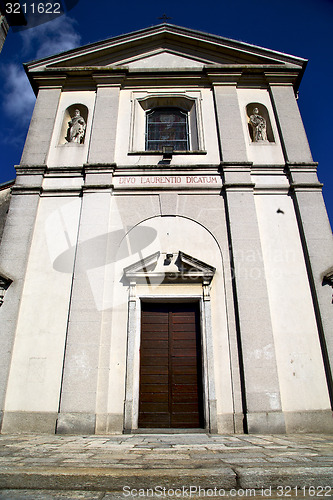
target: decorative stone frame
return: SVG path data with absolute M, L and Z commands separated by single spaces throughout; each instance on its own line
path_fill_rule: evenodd
M 175 152 L 175 154 L 206 154 L 204 142 L 201 103 L 201 91 L 194 91 L 192 92 L 175 92 L 161 93 L 133 92 L 132 97 L 132 105 L 130 135 L 129 148 L 129 154 L 138 154 L 142 155 L 157 154 L 162 152 L 150 151 L 145 151 L 146 113 L 160 107 L 167 108 L 177 108 L 188 113 L 189 140 L 190 148 L 188 151 L 183 151 Z
M 179 273 L 171 272 L 163 272 L 159 264 L 163 258 L 166 263 L 169 255 L 157 252 L 156 253 L 124 269 L 124 275 L 129 284 L 128 314 L 126 378 L 124 412 L 124 432 L 128 433 L 138 428 L 139 402 L 139 385 L 141 326 L 141 305 L 142 301 L 159 302 L 195 302 L 199 303 L 201 319 L 201 331 L 202 353 L 204 410 L 205 429 L 212 433 L 217 433 L 217 411 L 213 357 L 212 328 L 210 294 L 210 285 L 216 269 L 182 252 L 178 253 L 177 259 L 179 266 Z M 140 293 L 139 284 L 161 283 L 161 279 L 163 284 L 182 283 L 189 280 L 198 286 L 198 292 L 187 294 L 184 288 L 184 294 L 150 294 Z
M 247 104 L 246 109 L 246 114 L 248 122 L 248 128 L 251 144 L 256 145 L 262 145 L 266 142 L 255 142 L 253 139 L 253 132 L 249 120 L 254 108 L 258 108 L 260 114 L 266 121 L 266 127 L 267 137 L 268 143 L 275 143 L 275 141 L 271 122 L 268 110 L 264 104 L 256 102 L 252 102 Z

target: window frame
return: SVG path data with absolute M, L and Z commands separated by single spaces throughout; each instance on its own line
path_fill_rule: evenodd
M 133 91 L 131 100 L 132 105 L 128 155 L 158 155 L 162 154 L 162 150 L 146 150 L 146 113 L 157 108 L 176 108 L 186 113 L 188 117 L 188 128 L 189 140 L 188 147 L 191 149 L 179 151 L 175 150 L 173 154 L 178 155 L 206 155 L 207 151 L 205 150 L 201 103 L 202 97 L 200 91 L 170 92 L 159 92 Z

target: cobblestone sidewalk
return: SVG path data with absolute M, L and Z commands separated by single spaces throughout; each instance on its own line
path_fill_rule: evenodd
M 247 489 L 255 489 L 254 493 L 260 497 L 286 497 L 311 498 L 316 497 L 333 498 L 333 436 L 319 435 L 247 435 L 227 436 L 200 434 L 132 434 L 112 436 L 90 436 L 0 435 L 0 499 L 19 499 L 36 500 L 53 498 L 112 499 L 140 496 L 156 496 L 163 499 L 168 491 L 168 497 L 188 497 L 190 492 L 192 498 L 209 490 L 210 496 L 222 496 L 219 492 L 235 490 L 237 496 L 253 496 L 238 493 Z

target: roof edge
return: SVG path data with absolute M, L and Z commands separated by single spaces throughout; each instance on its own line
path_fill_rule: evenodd
M 307 61 L 306 59 L 245 42 L 216 35 L 201 31 L 166 23 L 156 25 L 106 39 L 88 44 L 63 52 L 39 59 L 33 60 L 24 64 L 28 72 L 29 68 L 37 64 L 41 64 L 69 55 L 74 56 L 83 52 L 99 48 L 107 47 L 110 43 L 115 44 L 121 41 L 126 42 L 145 34 L 168 32 L 181 35 L 190 35 L 200 37 L 202 41 L 224 44 L 231 48 L 237 49 L 241 47 L 251 52 L 250 53 L 270 56 L 274 55 L 287 62 L 292 62 L 302 67 Z

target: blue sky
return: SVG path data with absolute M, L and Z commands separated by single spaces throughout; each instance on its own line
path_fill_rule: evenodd
M 22 67 L 22 63 L 83 45 L 140 29 L 160 23 L 159 17 L 165 13 L 171 18 L 170 23 L 235 39 L 305 58 L 309 60 L 301 85 L 298 102 L 314 159 L 319 163 L 318 174 L 320 181 L 324 183 L 324 195 L 331 223 L 333 219 L 333 168 L 331 150 L 333 139 L 333 109 L 331 87 L 333 76 L 332 51 L 333 47 L 333 0 L 224 0 L 200 2 L 195 0 L 170 0 L 166 2 L 146 0 L 121 2 L 109 0 L 79 0 L 76 6 L 63 16 L 34 28 L 14 33 L 10 31 L 0 56 L 0 184 L 15 177 L 14 165 L 19 163 L 35 99 Z

